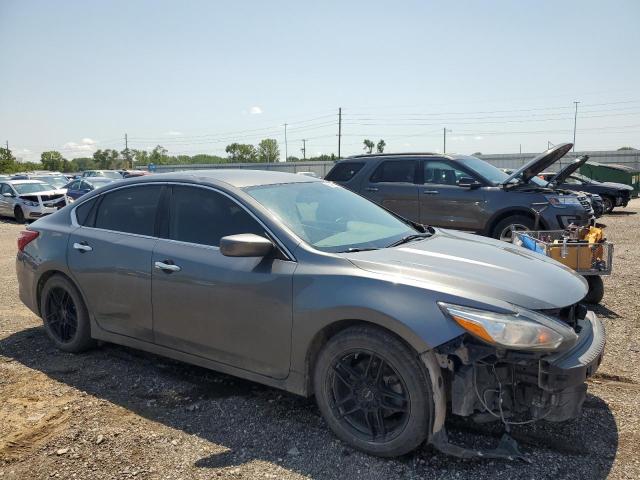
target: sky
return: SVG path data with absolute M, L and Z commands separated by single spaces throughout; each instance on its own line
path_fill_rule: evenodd
M 624 1 L 376 1 L 141 1 L 60 1 L 0 0 L 0 138 L 22 160 L 38 160 L 42 151 L 57 149 L 68 159 L 91 155 L 97 148 L 124 148 L 124 134 L 128 133 L 130 148 L 149 149 L 160 143 L 173 154 L 224 154 L 225 145 L 234 142 L 257 144 L 262 138 L 276 138 L 283 153 L 301 157 L 302 138 L 307 140 L 307 156 L 337 153 L 338 107 L 342 107 L 342 156 L 363 152 L 363 139 L 386 140 L 386 151 L 443 151 L 443 129 L 447 129 L 446 152 L 481 153 L 540 152 L 550 144 L 573 140 L 575 101 L 579 101 L 576 134 L 576 150 L 607 150 L 629 145 L 640 148 L 640 1 Z

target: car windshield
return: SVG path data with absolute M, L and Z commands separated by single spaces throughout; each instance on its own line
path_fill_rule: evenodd
M 318 250 L 329 252 L 346 252 L 351 250 L 383 248 L 409 235 L 419 233 L 415 229 L 375 204 L 343 188 L 328 182 L 305 182 L 249 187 L 244 190 L 277 217 L 299 237 Z
M 99 177 L 100 176 L 112 179 L 123 179 L 122 175 L 118 172 L 114 171 L 102 171 L 100 172 L 99 173 Z
M 85 181 L 90 184 L 96 188 L 98 188 L 107 184 L 113 183 L 113 179 L 109 178 L 95 178 L 95 177 Z
M 49 176 L 44 176 L 32 177 L 32 179 L 42 181 L 49 184 L 54 186 L 56 188 L 62 188 L 68 183 L 68 179 L 63 176 L 57 176 L 51 175 Z
M 463 156 L 456 159 L 492 184 L 497 186 L 502 184 L 511 175 L 485 161 L 473 156 Z M 529 181 L 529 182 L 541 187 L 548 185 L 546 181 L 534 176 Z M 514 182 L 522 181 L 520 175 L 510 182 Z
M 13 187 L 19 195 L 34 193 L 50 190 L 54 190 L 54 187 L 51 185 L 43 182 L 41 183 L 27 183 L 13 184 Z
M 571 177 L 576 178 L 585 182 L 590 183 L 600 183 L 600 182 L 585 176 L 581 174 L 575 173 L 574 172 L 571 176 Z

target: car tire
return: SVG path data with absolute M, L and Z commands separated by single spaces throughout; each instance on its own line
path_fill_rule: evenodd
M 91 337 L 89 315 L 85 304 L 78 290 L 71 281 L 60 275 L 53 275 L 46 283 L 42 290 L 40 307 L 41 315 L 47 335 L 58 348 L 64 351 L 78 353 L 94 347 L 96 342 Z
M 511 232 L 509 231 L 512 225 L 515 226 L 516 231 L 522 231 L 533 230 L 535 226 L 535 221 L 533 218 L 523 215 L 513 215 L 500 220 L 494 227 L 492 233 L 493 238 L 510 242 L 511 240 Z
M 414 351 L 393 335 L 377 328 L 360 326 L 349 328 L 332 337 L 320 352 L 313 373 L 313 387 L 319 409 L 331 429 L 340 439 L 357 449 L 374 456 L 389 457 L 406 454 L 421 445 L 429 435 L 433 422 L 434 403 L 429 374 Z
M 583 300 L 587 303 L 592 304 L 596 304 L 600 303 L 604 296 L 604 284 L 601 276 L 595 275 L 590 275 L 584 277 L 587 281 L 589 289 L 587 294 Z
M 14 209 L 14 216 L 17 223 L 24 224 L 26 220 L 25 217 L 24 212 L 23 212 L 21 207 L 17 205 Z
M 602 196 L 604 213 L 611 213 L 613 210 L 615 206 L 615 202 L 614 201 L 611 197 L 607 196 Z

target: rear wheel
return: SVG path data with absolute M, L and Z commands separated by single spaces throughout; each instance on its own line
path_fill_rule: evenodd
M 504 241 L 511 242 L 512 238 L 512 231 L 528 231 L 534 229 L 535 220 L 525 215 L 513 215 L 500 220 L 495 226 L 492 233 L 492 237 Z
M 25 215 L 20 206 L 16 206 L 14 210 L 14 216 L 17 222 L 21 224 L 25 223 Z
M 90 335 L 90 329 L 89 316 L 85 305 L 76 287 L 66 278 L 60 275 L 55 275 L 46 282 L 41 295 L 41 312 L 44 325 L 47 334 L 57 347 L 67 352 L 81 352 L 94 346 L 95 342 Z
M 614 202 L 612 198 L 607 196 L 602 196 L 604 212 L 609 213 L 613 210 L 615 206 Z
M 313 379 L 315 396 L 319 407 L 329 426 L 340 439 L 360 450 L 373 455 L 388 457 L 405 454 L 415 449 L 427 438 L 432 424 L 433 400 L 428 373 L 421 365 L 417 354 L 394 336 L 376 328 L 364 327 L 352 327 L 338 334 L 329 341 L 321 352 L 315 366 Z

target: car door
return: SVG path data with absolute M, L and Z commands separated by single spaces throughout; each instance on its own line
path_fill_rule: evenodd
M 480 182 L 473 174 L 456 166 L 451 162 L 445 159 L 428 159 L 423 161 L 423 184 L 420 190 L 420 223 L 447 228 L 475 231 L 480 231 L 483 227 L 486 215 L 484 210 L 485 198 L 483 190 L 479 188 L 464 186 L 460 186 L 460 180 L 465 181 L 469 179 Z
M 153 248 L 156 242 L 155 231 L 155 219 L 162 186 L 158 184 L 145 184 L 112 190 L 79 205 L 73 210 L 80 226 L 70 234 L 67 259 L 69 267 L 87 301 L 87 305 L 97 324 L 106 331 L 148 341 L 153 340 L 151 297 L 151 262 Z
M 367 198 L 401 216 L 413 221 L 419 221 L 419 186 L 415 183 L 417 170 L 419 162 L 414 159 L 407 158 L 398 160 L 385 160 L 380 163 L 371 176 L 363 181 L 361 193 Z
M 289 374 L 292 312 L 292 277 L 296 263 L 277 256 L 261 258 L 223 257 L 218 246 L 221 237 L 233 234 L 250 233 L 266 236 L 265 228 L 237 202 L 221 192 L 204 187 L 175 185 L 172 190 L 165 238 L 159 239 L 153 253 L 153 310 L 155 343 L 246 370 L 277 378 L 284 378 Z

